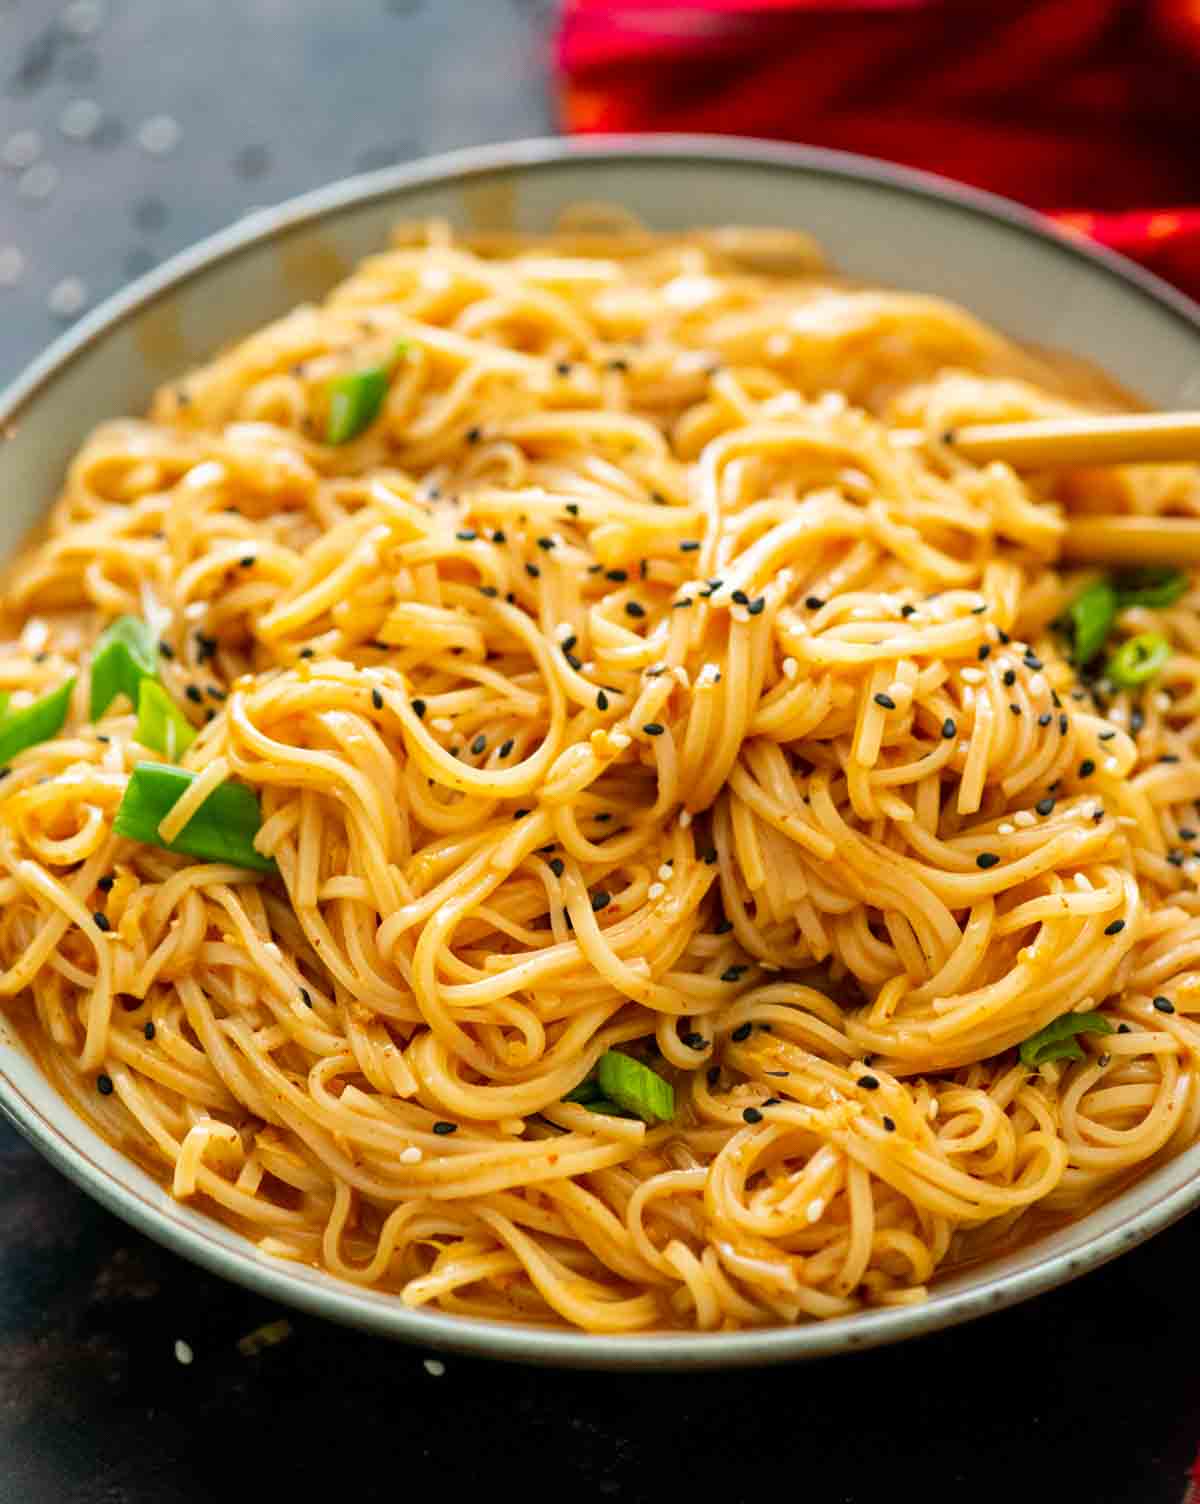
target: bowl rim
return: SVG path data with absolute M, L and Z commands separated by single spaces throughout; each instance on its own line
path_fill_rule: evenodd
M 1022 1301 L 1074 1278 L 1152 1236 L 1200 1203 L 1200 1172 L 1176 1185 L 1182 1165 L 1200 1170 L 1200 1144 L 1138 1179 L 1142 1188 L 1166 1176 L 1164 1192 L 1076 1248 L 1048 1252 L 1026 1268 L 998 1276 L 994 1284 L 932 1296 L 923 1304 L 870 1310 L 824 1322 L 732 1332 L 608 1336 L 469 1318 L 406 1306 L 397 1298 L 327 1276 L 318 1283 L 306 1267 L 263 1258 L 249 1239 L 233 1250 L 106 1173 L 82 1144 L 59 1129 L 0 1067 L 0 1113 L 72 1181 L 140 1231 L 215 1274 L 307 1312 L 380 1335 L 476 1356 L 566 1367 L 655 1371 L 753 1366 L 866 1349 L 949 1327 Z M 1152 273 L 1008 200 L 925 172 L 846 152 L 742 137 L 671 133 L 530 139 L 461 149 L 333 182 L 244 217 L 184 250 L 107 299 L 56 340 L 0 393 L 0 434 L 86 351 L 129 320 L 213 267 L 270 239 L 415 188 L 598 161 L 717 162 L 750 168 L 771 167 L 887 188 L 1014 228 L 1068 257 L 1083 261 L 1171 314 L 1200 340 L 1200 306 Z M 1121 1191 L 1107 1205 L 1112 1210 L 1129 1192 Z

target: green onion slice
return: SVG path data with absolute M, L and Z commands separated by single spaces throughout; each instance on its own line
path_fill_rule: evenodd
M 1060 1059 L 1081 1060 L 1086 1056 L 1076 1037 L 1081 1034 L 1112 1034 L 1115 1029 L 1106 1017 L 1096 1012 L 1067 1013 L 1053 1020 L 1042 1029 L 1028 1038 L 1020 1045 L 1019 1052 L 1021 1063 L 1034 1069 L 1041 1064 Z
M 122 616 L 114 621 L 100 636 L 93 651 L 91 674 L 90 719 L 95 721 L 105 713 L 118 694 L 124 693 L 133 707 L 138 705 L 140 683 L 145 677 L 156 677 L 155 641 L 147 625 L 139 619 L 131 616 Z
M 59 688 L 20 710 L 8 711 L 8 695 L 3 695 L 3 706 L 0 710 L 0 765 L 6 765 L 20 752 L 56 736 L 65 722 L 76 680 L 72 678 Z
M 1135 688 L 1148 682 L 1160 673 L 1170 657 L 1171 649 L 1168 640 L 1159 633 L 1144 633 L 1128 639 L 1109 656 L 1104 674 L 1116 686 L 1122 688 Z
M 209 861 L 227 863 L 263 872 L 276 872 L 275 862 L 258 852 L 252 843 L 262 823 L 258 798 L 246 787 L 230 781 L 217 786 L 171 843 L 161 841 L 157 828 L 197 775 L 167 764 L 138 763 L 132 773 L 114 821 L 114 833 L 139 842 Z
M 611 1049 L 599 1060 L 596 1076 L 601 1095 L 612 1103 L 648 1123 L 671 1121 L 675 1112 L 674 1090 L 670 1083 L 629 1055 Z
M 406 345 L 402 341 L 396 345 L 389 364 L 373 366 L 335 378 L 328 384 L 329 406 L 325 441 L 330 445 L 341 445 L 359 436 L 377 417 L 387 392 L 395 365 L 405 355 Z
M 1077 666 L 1085 666 L 1100 652 L 1112 626 L 1118 607 L 1116 592 L 1106 578 L 1094 582 L 1078 595 L 1068 609 L 1067 615 L 1073 640 L 1073 660 Z
M 162 753 L 172 761 L 177 761 L 197 737 L 197 732 L 161 684 L 156 679 L 143 678 L 139 687 L 137 707 L 138 711 L 136 738 L 142 745 Z
M 1120 607 L 1139 605 L 1160 609 L 1171 605 L 1186 592 L 1189 582 L 1187 574 L 1183 571 L 1164 566 L 1148 567 L 1120 572 L 1114 581 Z

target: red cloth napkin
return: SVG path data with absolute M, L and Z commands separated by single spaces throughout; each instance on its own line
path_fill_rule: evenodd
M 573 131 L 702 131 L 774 137 L 861 152 L 942 173 L 1050 212 L 1060 224 L 1124 253 L 1200 298 L 1200 177 L 1200 0 L 565 0 L 558 36 L 560 91 L 564 123 Z

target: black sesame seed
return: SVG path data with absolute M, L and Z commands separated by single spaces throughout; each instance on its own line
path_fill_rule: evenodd
M 628 574 L 626 570 L 617 568 L 605 571 L 605 578 L 616 583 L 625 583 L 628 579 Z
M 555 542 L 553 538 L 546 536 L 541 536 L 536 539 L 537 546 L 544 551 L 550 552 L 555 546 Z
M 735 1028 L 731 1033 L 731 1039 L 735 1042 L 743 1042 L 750 1037 L 752 1030 L 752 1025 L 749 1021 Z
M 195 703 L 201 703 L 203 698 L 200 690 L 195 684 L 190 684 L 186 687 L 185 694 L 187 699 Z
M 745 1122 L 752 1125 L 759 1123 L 763 1120 L 763 1115 L 756 1107 L 746 1107 L 742 1113 L 742 1117 Z
M 497 544 L 504 544 L 506 541 L 506 535 L 503 530 L 497 528 L 493 530 L 491 537 L 493 542 Z
M 710 1087 L 716 1085 L 720 1077 L 720 1066 L 712 1066 L 707 1072 L 707 1083 Z
M 732 922 L 727 918 L 723 918 L 715 927 L 713 933 L 719 936 L 732 932 L 734 927 Z
M 239 561 L 241 567 L 245 568 L 249 568 L 253 566 L 255 562 L 255 557 L 253 555 L 242 557 Z
M 692 604 L 691 598 L 686 597 L 677 600 L 672 603 L 672 609 L 683 609 L 690 608 Z
M 703 862 L 708 865 L 714 865 L 719 857 L 715 847 L 709 847 L 702 852 L 701 855 Z
M 1095 764 L 1093 760 L 1089 759 L 1085 759 L 1079 766 L 1078 775 L 1081 779 L 1091 776 L 1095 770 Z
M 526 562 L 524 566 L 526 574 L 532 578 L 539 578 L 541 572 L 539 566 L 531 562 Z
M 315 650 L 310 647 L 306 647 L 301 649 L 298 655 L 300 659 L 312 659 L 315 655 Z
M 870 1075 L 864 1075 L 857 1080 L 856 1085 L 863 1089 L 871 1091 L 878 1089 L 880 1085 L 878 1078 Z
M 472 529 L 464 529 L 456 532 L 455 536 L 457 540 L 467 542 L 476 540 L 477 536 L 477 532 Z
M 956 723 L 953 719 L 948 717 L 943 721 L 941 729 L 941 734 L 944 739 L 953 739 L 957 733 Z
M 698 551 L 702 545 L 699 540 L 685 540 L 679 543 L 679 550 L 686 553 Z
M 569 665 L 574 671 L 579 672 L 582 668 L 583 664 L 581 659 L 570 652 L 565 652 L 564 656 Z
M 165 659 L 169 660 L 173 659 L 175 655 L 174 650 L 170 644 L 164 640 L 158 641 L 158 651 Z
M 1020 705 L 1016 703 L 1010 702 L 1009 704 L 1009 708 L 1012 713 L 1019 716 L 1023 713 Z
M 747 969 L 747 965 L 738 964 L 729 967 L 721 974 L 720 981 L 727 983 L 734 983 L 739 980 Z
M 103 932 L 107 932 L 111 930 L 111 924 L 104 912 L 96 911 L 92 916 L 94 922 L 99 930 Z
M 1112 740 L 1116 734 L 1116 730 L 1110 730 L 1099 733 L 1098 740 L 1105 742 Z
M 599 891 L 592 894 L 591 899 L 591 905 L 593 912 L 600 912 L 607 908 L 611 903 L 612 899 L 609 893 L 603 891 Z
M 153 1021 L 147 1021 L 143 1028 L 143 1036 L 148 1041 L 152 1041 L 156 1035 L 156 1028 Z
M 1118 1025 L 1117 1032 L 1119 1034 L 1127 1034 L 1131 1032 L 1131 1026 L 1124 1022 Z
M 1181 839 L 1187 842 L 1193 842 L 1196 838 L 1196 833 L 1192 828 L 1181 827 L 1179 831 L 1179 835 Z
M 896 1127 L 894 1120 L 885 1114 L 882 1118 L 882 1126 L 886 1132 L 891 1133 L 895 1131 Z
M 498 598 L 499 592 L 496 587 L 489 585 L 484 585 L 479 587 L 481 594 L 488 598 L 493 599 Z
M 100 891 L 108 893 L 113 887 L 115 882 L 115 876 L 110 874 L 102 877 L 97 881 L 97 886 Z
M 419 719 L 423 719 L 426 713 L 427 708 L 426 703 L 423 699 L 415 699 L 411 701 L 411 707 L 414 713 Z
M 1027 652 L 1023 657 L 1023 661 L 1026 666 L 1033 671 L 1040 671 L 1043 667 L 1043 662 L 1036 655 L 1031 652 Z
M 299 987 L 299 996 L 306 1007 L 313 1008 L 313 1001 L 310 992 L 305 987 Z
M 1045 727 L 1049 725 L 1053 719 L 1053 714 L 1049 711 L 1045 711 L 1039 715 L 1037 724 L 1041 727 Z
M 706 1050 L 708 1042 L 703 1034 L 697 1032 L 693 1032 L 682 1036 L 682 1042 L 687 1046 L 695 1050 Z
M 781 1101 L 778 1097 L 772 1096 L 764 1100 L 763 1107 L 768 1107 L 776 1105 L 780 1105 Z
M 1055 805 L 1055 800 L 1051 797 L 1045 797 L 1036 802 L 1034 807 L 1037 813 L 1042 816 L 1048 816 L 1053 812 Z
M 825 604 L 825 600 L 815 595 L 811 595 L 805 598 L 805 603 L 806 608 L 816 611 L 822 608 Z M 910 606 L 909 611 L 913 610 Z
M 555 370 L 557 374 L 564 377 L 570 374 L 572 367 L 570 362 L 566 361 L 558 361 L 555 366 Z
M 519 808 L 513 812 L 513 820 L 519 820 L 527 816 L 532 811 L 528 808 Z
M 1170 852 L 1167 857 L 1168 863 L 1176 867 L 1182 867 L 1186 854 L 1181 850 L 1175 849 Z
M 560 645 L 564 653 L 569 653 L 576 645 L 578 640 L 576 635 L 572 634 L 562 640 Z
M 1130 714 L 1130 733 L 1136 736 L 1143 728 L 1144 724 L 1144 714 L 1140 709 L 1134 708 Z
M 914 614 L 916 609 L 912 604 L 906 603 L 900 607 L 900 613 L 903 617 L 907 618 Z
M 1158 1011 L 1165 1014 L 1174 1014 L 1176 1010 L 1172 1002 L 1164 996 L 1159 995 L 1153 999 L 1153 1007 Z
M 509 739 L 501 744 L 498 753 L 499 758 L 503 759 L 508 757 L 514 749 L 514 743 L 513 739 Z
M 602 711 L 609 709 L 609 701 L 607 695 L 604 690 L 598 690 L 596 698 L 596 704 L 598 709 Z
M 658 736 L 664 733 L 665 727 L 660 723 L 653 722 L 643 725 L 642 729 L 645 734 L 651 736 Z
M 1010 687 L 1015 683 L 1016 677 L 1015 669 L 1007 669 L 1003 675 L 1003 683 L 1006 687 Z
M 626 603 L 624 610 L 628 616 L 635 618 L 643 618 L 646 613 L 644 607 L 634 600 Z
M 977 656 L 980 661 L 985 660 L 990 656 L 991 650 L 991 645 L 987 643 L 979 645 Z
M 470 750 L 473 755 L 478 755 L 484 752 L 487 743 L 485 734 L 480 734 L 470 743 Z
M 572 517 L 578 517 L 580 512 L 579 504 L 573 503 L 567 503 L 565 509 L 568 514 Z
M 1121 932 L 1125 927 L 1125 922 L 1122 918 L 1113 921 L 1105 927 L 1104 934 L 1107 936 L 1112 936 Z
M 1060 714 L 1058 723 L 1060 734 L 1067 734 L 1069 724 L 1067 716 L 1065 712 Z
M 1180 756 L 1173 754 L 1164 754 L 1157 759 L 1160 764 L 1176 764 L 1180 762 Z
M 458 1124 L 444 1120 L 433 1123 L 433 1132 L 440 1136 L 445 1136 L 450 1135 L 456 1132 L 458 1128 Z
M 555 857 L 550 860 L 548 864 L 551 871 L 557 877 L 561 877 L 565 869 L 565 865 L 562 859 Z
M 749 615 L 756 616 L 762 613 L 765 608 L 765 597 L 761 596 L 748 603 L 747 610 Z
M 731 597 L 732 601 L 738 604 L 748 605 L 750 599 L 746 592 L 740 589 L 732 592 Z
M 883 692 L 878 692 L 873 697 L 875 704 L 886 710 L 896 710 L 896 703 L 892 697 Z
M 999 642 L 1003 645 L 1009 645 L 1011 641 L 1010 635 L 1002 629 L 997 628 Z
M 376 710 L 382 710 L 384 703 L 382 692 L 377 688 L 372 689 L 372 704 Z
M 976 865 L 980 868 L 986 870 L 991 868 L 998 864 L 1000 859 L 999 856 L 993 853 L 984 852 L 978 855 L 976 859 Z
M 103 1073 L 97 1076 L 96 1083 L 97 1089 L 101 1095 L 111 1095 L 114 1089 L 113 1083 L 110 1077 Z
M 971 609 L 971 614 L 980 615 L 985 613 L 987 609 L 987 605 L 986 602 Z

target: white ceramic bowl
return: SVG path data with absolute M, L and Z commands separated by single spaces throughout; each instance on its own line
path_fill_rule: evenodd
M 475 228 L 544 228 L 563 206 L 582 200 L 619 201 L 655 227 L 732 223 L 787 225 L 815 232 L 839 267 L 857 279 L 948 295 L 1015 337 L 1087 356 L 1156 406 L 1196 404 L 1200 397 L 1200 308 L 1120 259 L 1084 247 L 1011 204 L 919 174 L 845 155 L 731 139 L 656 137 L 533 142 L 462 152 L 350 180 L 250 217 L 155 271 L 84 319 L 0 398 L 0 550 L 9 553 L 56 495 L 68 459 L 98 420 L 142 410 L 154 387 L 303 300 L 318 298 L 360 258 L 383 244 L 394 220 L 433 215 Z M 45 1082 L 0 1017 L 0 1110 L 68 1176 L 128 1222 L 197 1263 L 279 1300 L 370 1331 L 438 1347 L 549 1364 L 636 1369 L 732 1366 L 809 1357 L 889 1342 L 961 1321 L 1049 1289 L 1141 1242 L 1200 1202 L 1200 1145 L 1155 1169 L 1098 1211 L 1005 1257 L 938 1282 L 926 1303 L 792 1328 L 729 1334 L 605 1337 L 484 1322 L 406 1308 L 399 1300 L 261 1255 L 248 1241 L 168 1194 L 84 1124 Z

